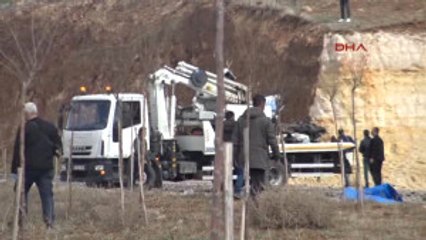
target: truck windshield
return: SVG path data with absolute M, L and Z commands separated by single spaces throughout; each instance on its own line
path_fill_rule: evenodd
M 105 100 L 80 100 L 78 101 L 72 101 L 71 106 L 71 110 L 69 114 L 66 129 L 69 130 L 79 131 L 98 130 L 106 128 L 108 122 L 108 118 L 110 110 L 111 101 Z

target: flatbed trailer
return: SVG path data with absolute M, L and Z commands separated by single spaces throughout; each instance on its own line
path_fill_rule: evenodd
M 317 143 L 285 143 L 285 152 L 288 162 L 288 171 L 289 177 L 313 177 L 330 176 L 338 174 L 341 174 L 340 159 L 339 151 L 341 151 L 348 160 L 352 159 L 352 153 L 355 147 L 355 144 L 347 142 L 321 142 Z M 269 180 L 272 185 L 281 185 L 284 181 L 286 172 L 284 166 L 284 162 L 277 163 L 271 160 L 269 175 Z M 212 181 L 214 166 L 203 167 L 203 180 Z M 279 144 L 279 148 L 282 154 L 284 154 L 283 148 L 281 144 Z

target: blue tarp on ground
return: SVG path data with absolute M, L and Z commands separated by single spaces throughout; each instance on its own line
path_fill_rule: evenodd
M 369 188 L 365 188 L 364 191 L 364 199 L 370 201 L 387 204 L 392 204 L 399 203 L 403 202 L 402 196 L 389 184 L 386 183 L 381 185 Z M 344 191 L 344 198 L 348 200 L 357 200 L 358 198 L 358 192 L 356 188 L 352 187 L 347 187 Z

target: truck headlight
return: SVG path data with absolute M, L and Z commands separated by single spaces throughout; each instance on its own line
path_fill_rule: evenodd
M 94 171 L 103 171 L 104 169 L 104 165 L 95 165 L 94 169 L 96 170 Z

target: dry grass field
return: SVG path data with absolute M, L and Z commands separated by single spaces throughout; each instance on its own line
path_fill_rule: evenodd
M 56 224 L 54 230 L 47 231 L 41 219 L 40 203 L 37 191 L 33 187 L 30 198 L 28 219 L 23 232 L 24 239 L 59 239 L 76 240 L 107 239 L 116 240 L 145 239 L 149 240 L 160 239 L 209 239 L 211 193 L 196 191 L 185 191 L 155 190 L 147 192 L 147 203 L 149 223 L 146 227 L 143 223 L 137 192 L 126 192 L 126 224 L 122 225 L 120 218 L 119 189 L 96 189 L 75 185 L 73 193 L 73 209 L 69 220 L 65 219 L 67 193 L 64 184 L 57 184 L 55 188 L 56 210 Z M 368 203 L 361 214 L 355 203 L 344 202 L 334 198 L 328 198 L 318 190 L 301 190 L 294 187 L 266 191 L 260 198 L 258 206 L 250 204 L 249 229 L 249 239 L 395 239 L 420 239 L 426 235 L 426 205 L 409 203 L 393 206 L 387 206 Z M 2 183 L 0 190 L 0 239 L 11 239 L 11 231 L 13 192 L 11 183 Z M 241 202 L 235 202 L 235 231 L 236 237 L 239 229 Z M 177 189 L 178 185 L 172 185 L 171 189 Z

